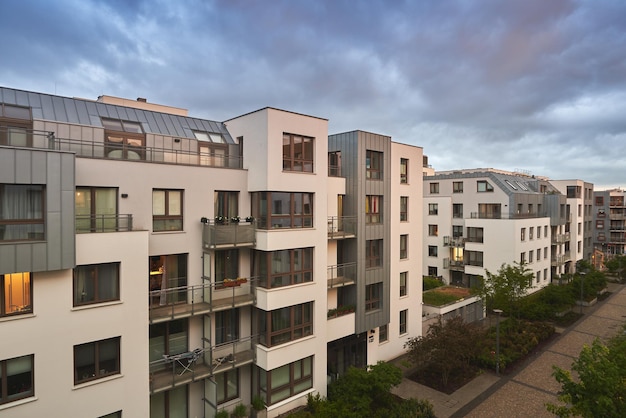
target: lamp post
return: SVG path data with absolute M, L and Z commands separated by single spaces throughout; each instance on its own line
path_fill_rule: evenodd
M 583 313 L 583 290 L 584 278 L 585 272 L 581 272 L 580 274 L 579 272 L 580 284 L 580 315 L 584 314 Z
M 500 344 L 499 340 L 500 334 L 500 316 L 503 311 L 499 309 L 494 309 L 493 312 L 497 314 L 497 322 L 496 343 L 496 375 L 499 376 L 500 362 Z

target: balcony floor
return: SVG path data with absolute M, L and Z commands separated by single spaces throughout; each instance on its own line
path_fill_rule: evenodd
M 157 323 L 198 315 L 250 305 L 254 304 L 254 297 L 251 293 L 232 297 L 219 298 L 213 297 L 213 303 L 201 302 L 191 304 L 187 303 L 168 305 L 150 308 L 150 324 Z
M 338 278 L 330 279 L 328 281 L 328 287 L 329 289 L 337 287 L 341 287 L 355 284 L 355 280 L 351 278 L 347 277 L 336 277 Z

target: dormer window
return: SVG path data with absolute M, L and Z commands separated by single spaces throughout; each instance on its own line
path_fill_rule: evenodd
M 29 132 L 32 128 L 31 115 L 30 108 L 15 106 L 4 104 L 0 104 L 0 145 L 21 146 L 25 147 L 31 145 L 32 138 Z
M 106 158 L 119 159 L 139 160 L 145 158 L 145 135 L 140 123 L 136 122 L 108 119 L 103 118 L 101 121 L 105 131 L 105 154 Z
M 222 144 L 226 142 L 221 134 L 214 133 L 200 132 L 198 132 L 194 131 L 193 133 L 197 140 L 205 142 L 217 143 Z

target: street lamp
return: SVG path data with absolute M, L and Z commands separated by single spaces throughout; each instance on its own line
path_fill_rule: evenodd
M 499 376 L 500 360 L 500 344 L 499 340 L 500 334 L 500 315 L 501 315 L 503 311 L 499 309 L 493 309 L 493 312 L 497 314 L 497 323 L 496 344 L 496 375 Z

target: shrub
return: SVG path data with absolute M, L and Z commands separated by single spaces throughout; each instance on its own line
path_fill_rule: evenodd
M 436 278 L 428 276 L 427 276 L 423 278 L 423 289 L 424 291 L 433 289 L 444 285 L 444 283 L 440 280 Z

